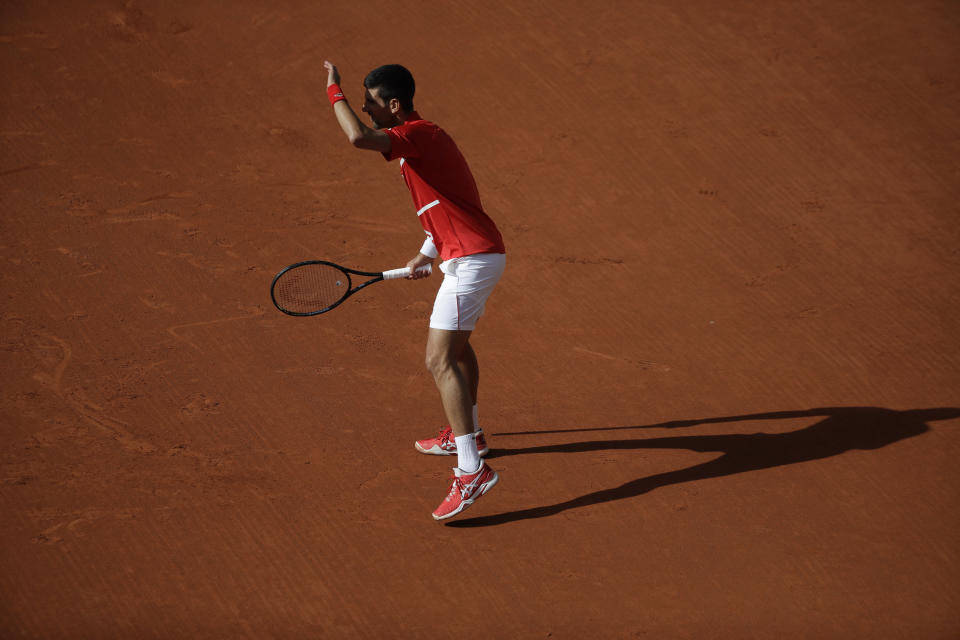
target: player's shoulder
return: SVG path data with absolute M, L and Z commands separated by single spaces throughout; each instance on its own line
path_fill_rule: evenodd
M 452 140 L 448 134 L 437 124 L 428 120 L 419 119 L 417 120 L 409 120 L 401 125 L 402 129 L 393 128 L 424 152 L 430 149 L 444 149 L 452 144 Z
M 420 118 L 409 120 L 393 128 L 402 130 L 406 132 L 417 134 L 434 134 L 443 130 L 434 122 Z

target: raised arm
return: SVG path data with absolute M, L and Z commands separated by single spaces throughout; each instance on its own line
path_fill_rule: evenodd
M 341 128 L 352 145 L 358 148 L 387 153 L 391 150 L 391 139 L 384 131 L 366 126 L 355 113 L 345 98 L 335 98 L 331 95 L 331 100 L 336 100 L 333 105 L 334 113 Z M 325 61 L 324 66 L 328 72 L 327 86 L 329 95 L 331 86 L 339 88 L 340 78 L 337 68 L 330 61 Z

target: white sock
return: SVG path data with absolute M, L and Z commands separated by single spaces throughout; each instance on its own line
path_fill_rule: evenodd
M 474 473 L 479 469 L 480 463 L 480 459 L 476 443 L 474 433 L 455 437 L 458 459 L 458 467 L 463 471 L 469 473 Z
M 473 428 L 474 433 L 480 430 L 478 418 L 478 405 L 474 404 L 472 408 Z

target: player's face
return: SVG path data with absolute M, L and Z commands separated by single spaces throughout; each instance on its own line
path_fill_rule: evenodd
M 381 129 L 393 126 L 395 124 L 396 116 L 391 110 L 389 106 L 379 95 L 379 88 L 365 89 L 364 103 L 361 111 L 368 114 L 377 129 Z

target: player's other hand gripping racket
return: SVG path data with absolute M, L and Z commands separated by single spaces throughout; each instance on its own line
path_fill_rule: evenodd
M 367 272 L 351 269 L 326 261 L 304 261 L 286 267 L 275 276 L 271 285 L 271 297 L 276 307 L 285 314 L 296 316 L 311 316 L 321 314 L 336 308 L 350 296 L 366 286 L 384 280 L 408 278 L 412 271 L 407 267 L 380 272 Z M 351 275 L 370 277 L 369 279 L 352 288 Z M 430 275 L 432 269 L 432 265 L 428 264 L 416 270 Z

